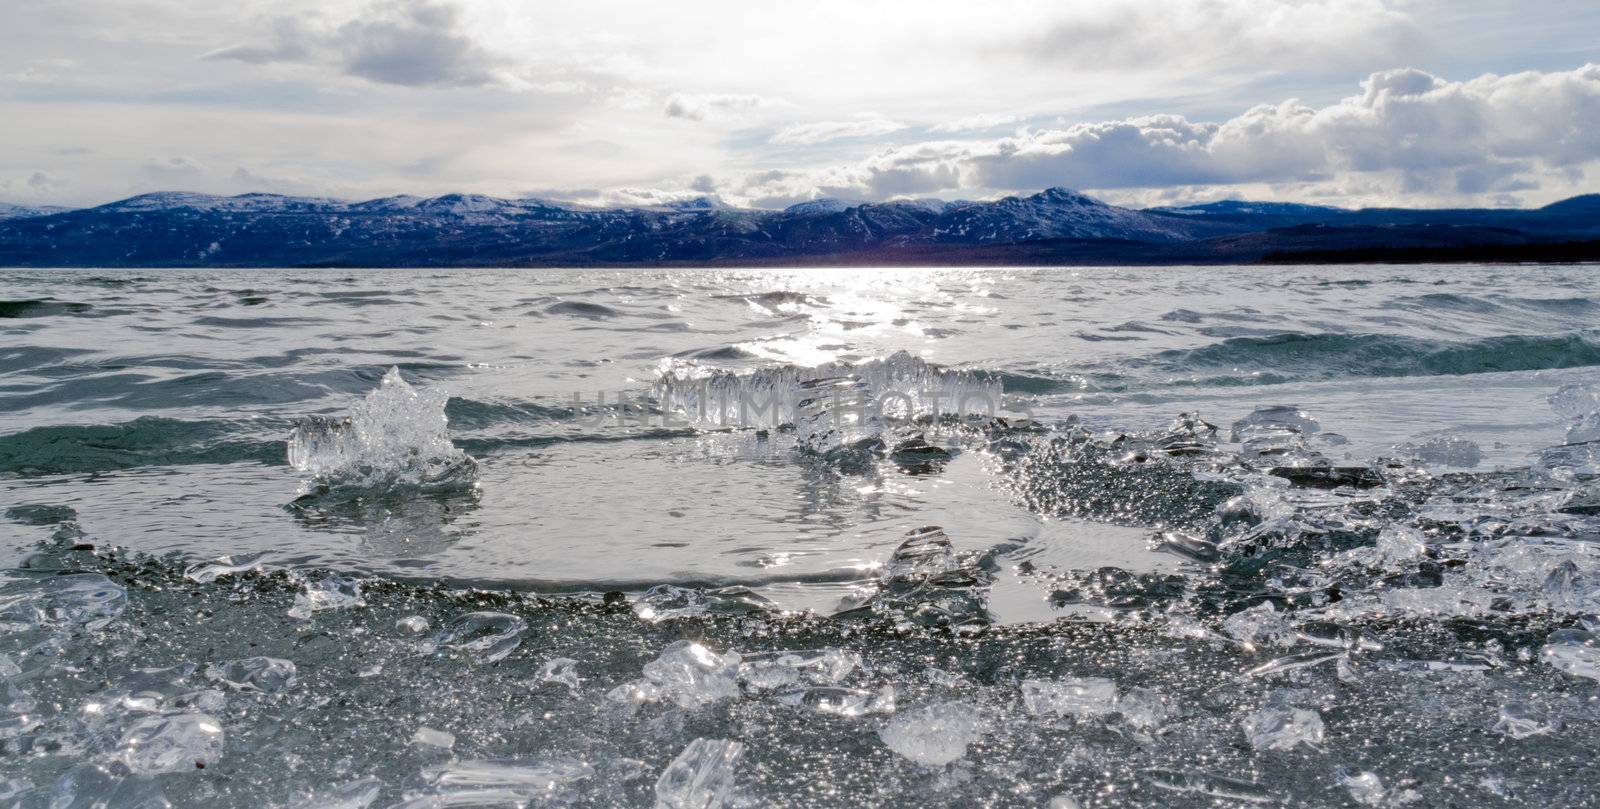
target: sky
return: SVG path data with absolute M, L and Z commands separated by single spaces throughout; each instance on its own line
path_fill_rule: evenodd
M 396 194 L 478 193 L 617 206 L 709 195 L 734 206 L 777 207 L 816 197 L 985 199 L 1065 185 L 1119 204 L 1142 206 L 1237 198 L 1345 205 L 1530 206 L 1600 189 L 1600 3 L 1584 0 L 1213 0 L 734 2 L 528 2 L 524 0 L 3 0 L 0 4 L 0 202 L 88 206 L 151 191 L 264 192 L 360 199 Z

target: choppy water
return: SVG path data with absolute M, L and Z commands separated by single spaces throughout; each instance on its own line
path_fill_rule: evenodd
M 1600 652 L 1600 284 L 1595 268 L 1526 266 L 842 271 L 0 271 L 0 681 L 0 805 L 666 806 L 1594 805 Z M 745 428 L 695 412 L 708 394 L 788 394 L 799 407 Z M 916 419 L 829 420 L 833 392 L 901 396 Z M 927 394 L 1003 393 L 1001 419 L 933 417 Z

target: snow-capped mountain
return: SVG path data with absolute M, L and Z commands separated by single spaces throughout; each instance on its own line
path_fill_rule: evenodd
M 1508 250 L 1520 245 L 1600 241 L 1600 196 L 1581 197 L 1537 210 L 1353 210 L 1273 203 L 1228 202 L 1140 211 L 1110 205 L 1070 189 L 1054 188 L 1035 194 L 985 201 L 920 200 L 874 203 L 819 198 L 778 211 L 738 209 L 709 196 L 655 206 L 608 209 L 470 194 L 451 194 L 430 198 L 402 195 L 357 202 L 266 194 L 223 196 L 176 192 L 153 193 L 76 211 L 0 207 L 0 266 L 324 266 L 617 265 L 663 263 L 816 263 L 1070 262 L 1255 261 L 1298 252 L 1383 249 L 1430 250 L 1485 244 Z
M 53 206 L 32 206 L 18 205 L 0 202 L 0 220 L 24 218 L 48 215 L 65 211 L 70 209 Z

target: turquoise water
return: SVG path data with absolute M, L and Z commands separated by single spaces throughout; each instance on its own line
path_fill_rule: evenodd
M 0 271 L 0 565 L 0 797 L 17 805 L 419 805 L 1204 805 L 1274 801 L 1313 805 L 1581 805 L 1590 800 L 1600 654 L 1589 635 L 1600 609 L 1600 274 L 1585 266 L 710 271 Z M 705 419 L 685 398 L 706 390 L 806 401 L 758 425 Z M 851 423 L 826 401 L 836 390 L 878 401 L 892 388 L 905 409 Z M 1000 418 L 932 410 L 958 392 L 991 395 Z

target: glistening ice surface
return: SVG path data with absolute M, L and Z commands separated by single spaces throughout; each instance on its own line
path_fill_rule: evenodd
M 1600 728 L 1600 280 L 1592 267 L 1059 268 L 1054 270 L 0 272 L 0 564 L 0 806 L 915 806 L 1583 806 L 1600 804 L 1593 764 Z M 949 402 L 1000 397 L 996 413 L 950 414 Z M 782 411 L 740 414 L 739 397 L 783 400 Z M 879 414 L 840 406 L 856 395 L 890 401 Z

